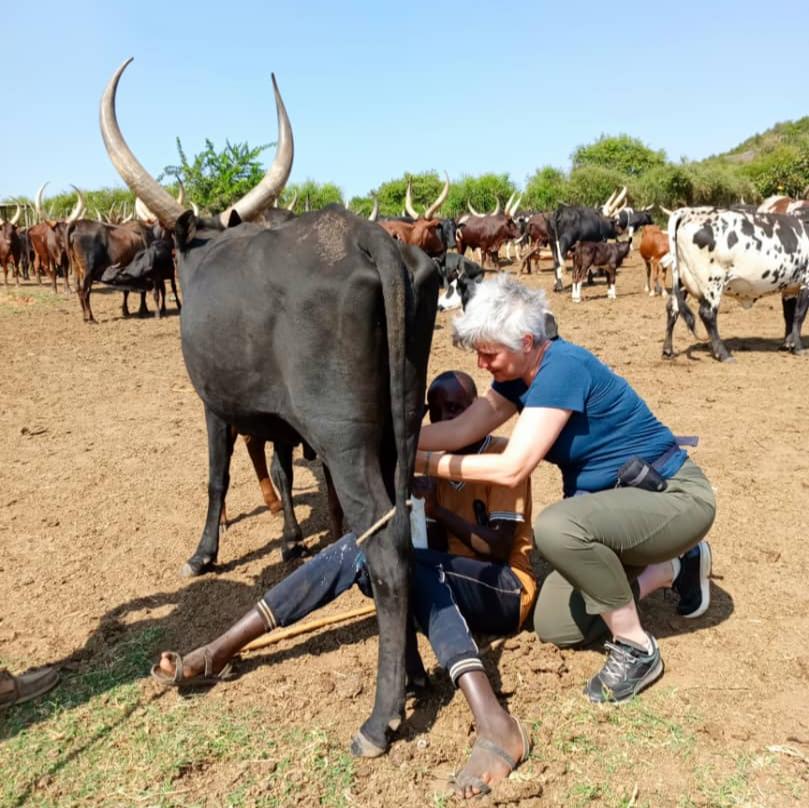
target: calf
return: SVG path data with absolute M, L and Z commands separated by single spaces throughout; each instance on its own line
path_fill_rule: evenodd
M 665 290 L 661 283 L 661 278 L 665 284 L 665 271 L 672 261 L 669 252 L 669 244 L 668 235 L 661 230 L 659 226 L 651 224 L 644 227 L 639 247 L 639 251 L 646 265 L 646 278 L 645 291 L 651 296 L 665 294 Z M 651 284 L 654 279 L 654 290 Z
M 436 219 L 420 219 L 414 222 L 390 220 L 377 222 L 380 226 L 394 238 L 404 243 L 419 247 L 431 257 L 438 257 L 444 254 L 446 250 L 441 233 L 441 221 Z
M 617 269 L 631 250 L 631 242 L 627 241 L 610 243 L 600 242 L 580 241 L 576 246 L 573 255 L 573 267 L 572 298 L 573 302 L 581 302 L 581 289 L 583 277 L 594 267 L 603 267 L 606 271 L 608 286 L 608 298 L 616 299 L 615 279 Z

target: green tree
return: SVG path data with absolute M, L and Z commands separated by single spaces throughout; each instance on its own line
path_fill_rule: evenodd
M 560 204 L 569 200 L 568 180 L 561 170 L 548 166 L 539 169 L 528 179 L 522 204 L 527 209 L 539 211 L 544 211 L 555 209 Z
M 376 197 L 379 202 L 380 214 L 387 216 L 399 216 L 404 209 L 406 191 L 408 180 L 412 182 L 411 195 L 414 206 L 419 213 L 423 213 L 426 207 L 435 201 L 444 185 L 444 181 L 440 177 L 436 171 L 419 174 L 406 173 L 402 178 L 393 179 L 383 183 L 376 189 L 371 191 L 370 197 Z M 447 205 L 442 208 L 443 213 Z
M 468 212 L 467 203 L 469 202 L 479 213 L 488 213 L 494 209 L 499 200 L 501 211 L 511 195 L 516 191 L 516 187 L 507 174 L 485 173 L 477 176 L 465 175 L 459 180 L 451 183 L 448 198 L 442 210 L 442 214 L 447 216 L 456 217 Z
M 573 170 L 587 166 L 597 166 L 617 171 L 629 176 L 639 176 L 652 168 L 664 165 L 667 159 L 664 150 L 653 150 L 638 139 L 625 134 L 615 136 L 603 135 L 591 144 L 579 146 L 571 156 Z
M 176 142 L 180 160 L 179 165 L 165 167 L 164 174 L 176 177 L 182 181 L 185 187 L 187 200 L 193 201 L 202 209 L 211 213 L 219 213 L 235 202 L 255 186 L 263 177 L 266 171 L 257 157 L 273 143 L 251 148 L 247 143 L 232 144 L 227 140 L 224 149 L 218 152 L 211 140 L 205 139 L 205 149 L 189 160 L 178 137 Z
M 763 197 L 779 194 L 787 195 L 796 198 L 806 198 L 809 181 L 809 143 L 796 145 L 786 144 L 780 145 L 759 156 L 750 163 L 742 167 L 741 173 L 752 182 L 759 194 Z
M 597 165 L 585 165 L 572 169 L 567 186 L 567 202 L 571 204 L 590 206 L 600 206 L 618 189 L 625 185 L 628 186 L 628 193 L 632 198 L 632 189 L 630 185 L 630 177 L 615 169 Z
M 331 204 L 343 204 L 343 195 L 341 190 L 336 184 L 328 182 L 324 183 L 319 183 L 309 178 L 302 183 L 288 184 L 279 198 L 279 207 L 287 207 L 297 195 L 293 211 L 299 214 L 305 212 L 308 203 L 308 210 L 319 210 Z

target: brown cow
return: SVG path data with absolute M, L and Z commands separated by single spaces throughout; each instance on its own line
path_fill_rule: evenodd
M 656 225 L 648 225 L 643 228 L 642 236 L 639 247 L 639 251 L 646 265 L 646 278 L 645 291 L 651 296 L 665 294 L 665 289 L 661 282 L 665 285 L 665 275 L 667 266 L 671 263 L 671 258 L 665 258 L 669 253 L 669 246 L 668 235 Z M 652 278 L 655 282 L 652 290 Z
M 4 285 L 8 287 L 8 263 L 12 264 L 15 283 L 19 286 L 20 265 L 22 249 L 22 246 L 15 219 L 9 221 L 4 221 L 0 222 L 0 265 L 3 269 L 4 279 Z
M 606 271 L 608 286 L 608 299 L 616 299 L 615 280 L 617 269 L 631 250 L 631 240 L 620 242 L 604 242 L 578 241 L 573 253 L 572 294 L 572 302 L 581 302 L 581 288 L 583 279 L 590 269 L 596 267 L 603 267 Z
M 397 220 L 388 220 L 376 222 L 394 238 L 408 244 L 420 247 L 428 255 L 432 257 L 440 257 L 447 251 L 439 232 L 441 221 L 437 219 L 419 219 L 413 223 Z
M 90 292 L 94 281 L 99 281 L 105 270 L 114 264 L 127 265 L 138 252 L 146 248 L 155 238 L 151 228 L 140 222 L 129 222 L 123 225 L 112 225 L 86 220 L 80 220 L 69 224 L 66 237 L 71 261 L 76 279 L 76 287 L 85 322 L 96 323 L 90 305 Z M 125 301 L 123 311 L 125 317 L 128 313 Z
M 550 239 L 546 215 L 545 213 L 537 213 L 529 217 L 525 226 L 525 232 L 528 237 L 531 248 L 523 258 L 520 268 L 520 274 L 531 274 L 532 270 L 531 262 L 535 260 L 539 265 L 540 253 L 541 248 L 549 245 Z
M 481 265 L 485 267 L 487 255 L 495 268 L 499 267 L 498 258 L 498 251 L 504 243 L 520 237 L 521 233 L 518 225 L 508 213 L 488 216 L 473 216 L 458 224 L 456 235 L 456 241 L 459 254 L 464 255 L 466 248 L 481 249 Z

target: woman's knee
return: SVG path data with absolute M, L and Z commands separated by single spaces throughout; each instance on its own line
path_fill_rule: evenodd
M 535 519 L 533 525 L 536 546 L 543 556 L 552 563 L 559 554 L 581 541 L 580 531 L 570 513 L 566 501 L 546 507 Z

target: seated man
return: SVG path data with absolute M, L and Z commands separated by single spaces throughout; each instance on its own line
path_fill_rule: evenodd
M 455 777 L 454 785 L 466 798 L 487 792 L 529 755 L 529 740 L 525 729 L 500 706 L 490 685 L 471 632 L 503 635 L 518 632 L 531 608 L 537 589 L 529 554 L 532 546 L 530 477 L 514 488 L 480 483 L 459 483 L 421 478 L 414 481 L 414 494 L 425 497 L 425 513 L 430 520 L 429 547 L 413 551 L 411 582 L 411 609 L 416 623 L 428 638 L 438 660 L 467 699 L 475 720 L 477 738 L 469 762 Z M 165 651 L 151 673 L 160 684 L 175 686 L 210 684 L 227 676 L 230 661 L 244 645 L 267 631 L 296 622 L 357 583 L 365 595 L 371 592 L 363 555 L 351 532 L 310 560 L 266 593 L 258 605 L 221 636 L 184 657 Z M 438 376 L 428 389 L 427 404 L 431 422 L 453 419 L 475 400 L 478 394 L 470 375 L 450 370 Z M 411 687 L 427 680 L 412 635 L 407 642 L 408 681 Z M 507 439 L 488 436 L 465 449 L 466 453 L 502 452 Z

